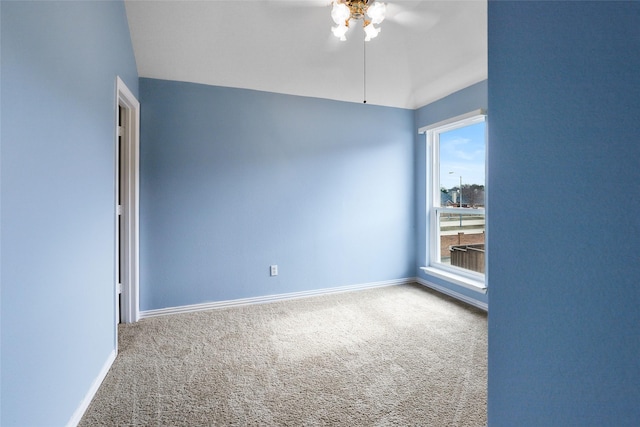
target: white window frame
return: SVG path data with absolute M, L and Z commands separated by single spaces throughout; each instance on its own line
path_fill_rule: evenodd
M 482 292 L 486 292 L 487 288 L 484 274 L 445 264 L 440 261 L 439 217 L 441 213 L 466 214 L 484 214 L 486 225 L 486 210 L 483 208 L 441 207 L 440 187 L 439 136 L 442 133 L 486 121 L 486 112 L 482 110 L 477 110 L 466 114 L 452 118 L 421 128 L 418 132 L 426 134 L 427 154 L 427 192 L 426 196 L 427 204 L 427 220 L 429 233 L 428 237 L 426 267 L 420 268 L 427 273 L 461 286 Z M 485 157 L 485 177 L 487 164 Z M 488 141 L 485 133 L 485 143 Z M 485 232 L 485 245 L 487 236 Z

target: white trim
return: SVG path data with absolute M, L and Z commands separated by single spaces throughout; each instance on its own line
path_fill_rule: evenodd
M 314 290 L 247 298 L 181 306 L 142 311 L 140 313 L 140 319 L 173 314 L 194 312 L 215 309 L 265 303 L 302 298 L 314 296 L 333 294 L 381 287 L 415 283 L 416 278 L 405 278 L 394 280 L 375 282 Z
M 438 128 L 443 127 L 443 128 L 450 124 L 463 121 L 471 118 L 475 116 L 486 116 L 486 109 L 477 109 L 477 110 L 454 117 L 443 120 L 442 121 L 425 126 L 418 129 L 418 133 L 421 134 L 425 133 L 428 131 Z
M 420 267 L 420 269 L 426 273 L 447 281 L 459 286 L 482 293 L 487 293 L 487 287 L 484 281 L 478 280 L 471 277 L 466 277 L 459 274 L 447 271 L 443 268 L 429 267 Z
M 468 215 L 485 215 L 485 208 L 477 208 L 475 207 L 469 208 L 449 207 L 443 206 L 436 207 L 440 213 L 448 213 Z
M 474 111 L 427 126 L 420 129 L 420 133 L 426 133 L 426 177 L 427 181 L 426 190 L 426 218 L 429 235 L 427 239 L 427 258 L 425 262 L 430 266 L 420 268 L 435 276 L 464 287 L 475 290 L 486 290 L 485 275 L 453 266 L 442 264 L 440 258 L 441 249 L 440 230 L 440 212 L 448 212 L 464 214 L 477 214 L 486 215 L 484 209 L 466 208 L 451 208 L 441 206 L 440 193 L 440 169 L 439 139 L 441 133 L 487 121 L 486 110 L 479 109 Z M 485 177 L 487 173 L 485 156 Z M 485 142 L 487 136 L 485 127 Z M 460 186 L 462 191 L 462 180 Z
M 488 304 L 480 301 L 442 286 L 418 277 L 414 280 L 421 285 L 432 289 L 473 306 L 488 312 Z
M 96 377 L 88 391 L 78 407 L 66 425 L 68 427 L 74 427 L 78 425 L 106 376 L 116 358 L 116 351 L 112 350 L 97 377 Z
M 121 268 L 123 281 L 122 286 L 122 318 L 125 324 L 135 322 L 139 319 L 139 185 L 140 103 L 124 83 L 121 78 L 117 76 L 116 83 L 116 115 L 119 105 L 124 106 L 127 115 L 126 120 L 127 126 L 125 130 L 126 151 L 123 158 L 125 173 L 128 178 L 124 185 L 124 190 L 122 196 L 124 209 L 122 219 L 124 234 L 124 262 Z M 120 320 L 116 317 L 116 323 Z

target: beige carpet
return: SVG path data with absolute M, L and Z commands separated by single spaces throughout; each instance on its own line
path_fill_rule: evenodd
M 487 321 L 485 313 L 417 285 L 403 285 L 279 302 L 144 319 L 136 324 L 121 325 L 119 355 L 81 422 L 80 426 L 316 426 L 486 426 L 487 338 Z

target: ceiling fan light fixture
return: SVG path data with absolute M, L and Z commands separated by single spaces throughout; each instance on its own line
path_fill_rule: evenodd
M 339 2 L 335 2 L 332 9 L 331 16 L 336 25 L 340 26 L 345 24 L 350 19 L 351 13 L 349 7 L 344 3 Z
M 379 24 L 385 19 L 386 9 L 386 4 L 379 2 L 375 2 L 369 6 L 367 11 L 367 15 L 371 18 L 371 22 L 374 24 Z
M 346 40 L 345 35 L 351 19 L 359 20 L 362 19 L 366 37 L 364 41 L 368 41 L 377 36 L 381 29 L 373 27 L 373 24 L 379 24 L 384 20 L 386 12 L 386 4 L 372 0 L 334 0 L 331 16 L 337 27 L 332 27 L 332 33 L 342 41 Z M 371 21 L 365 20 L 365 15 L 369 17 Z
M 373 23 L 370 23 L 364 27 L 365 35 L 366 35 L 365 40 L 365 41 L 369 41 L 374 38 L 379 34 L 380 30 L 380 28 L 378 28 L 374 27 Z
M 348 28 L 344 23 L 341 25 L 339 25 L 335 27 L 332 27 L 332 31 L 335 36 L 341 40 L 339 41 L 346 41 L 346 37 L 345 35 L 348 29 Z

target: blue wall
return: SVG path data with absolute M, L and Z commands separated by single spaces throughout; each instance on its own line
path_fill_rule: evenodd
M 1 382 L 2 412 L 0 422 L 3 426 L 58 426 L 66 424 L 76 410 L 114 348 L 114 173 L 115 81 L 118 73 L 133 92 L 137 93 L 137 75 L 123 2 L 13 2 L 1 1 L 1 113 L 1 293 Z
M 140 79 L 140 94 L 142 106 L 141 153 L 141 310 L 383 281 L 414 276 L 414 230 L 413 111 L 406 110 L 152 79 Z M 278 277 L 269 277 L 270 264 L 279 265 Z
M 640 424 L 640 301 L 638 241 L 640 234 L 640 199 L 636 192 L 640 178 L 640 2 L 521 2 L 489 1 L 489 208 L 489 265 L 491 304 L 489 315 L 489 426 L 636 426 Z
M 462 287 L 425 273 L 419 268 L 428 265 L 429 230 L 426 210 L 427 202 L 426 198 L 427 166 L 426 138 L 424 134 L 418 135 L 417 132 L 415 138 L 416 152 L 415 159 L 416 183 L 415 204 L 417 221 L 416 246 L 416 276 L 436 285 L 476 301 L 482 304 L 488 304 L 488 295 L 483 292 L 472 290 Z M 487 109 L 487 81 L 482 81 L 450 95 L 415 111 L 415 121 L 417 129 L 448 119 L 480 109 Z M 491 141 L 489 141 L 487 150 L 491 150 Z M 491 211 L 488 207 L 487 214 Z M 487 284 L 489 279 L 487 273 Z

